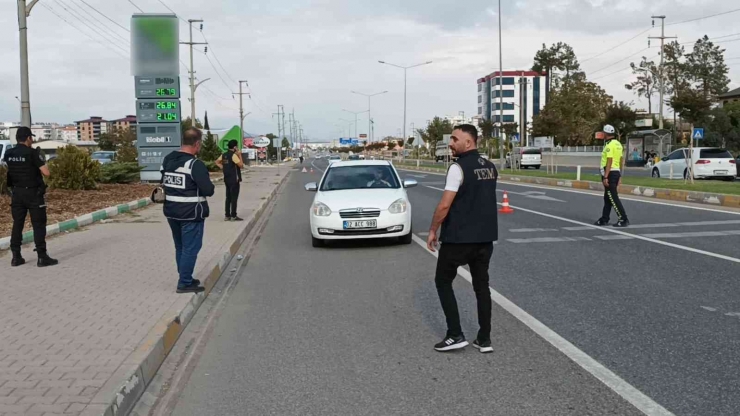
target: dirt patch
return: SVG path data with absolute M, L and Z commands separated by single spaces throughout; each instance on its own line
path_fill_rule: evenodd
M 98 190 L 86 191 L 48 190 L 46 196 L 48 221 L 49 225 L 72 219 L 78 216 L 86 214 L 112 206 L 130 202 L 134 200 L 150 197 L 154 185 L 139 184 L 119 185 L 101 184 Z M 0 231 L 0 237 L 10 236 L 12 227 L 12 218 L 10 208 L 10 197 L 3 195 L 0 199 Z M 24 232 L 31 229 L 30 216 L 27 216 Z

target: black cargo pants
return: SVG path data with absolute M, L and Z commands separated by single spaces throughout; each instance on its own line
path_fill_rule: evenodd
M 30 212 L 31 221 L 33 229 L 35 246 L 38 254 L 42 254 L 46 253 L 46 244 L 45 240 L 46 234 L 47 217 L 45 197 L 45 192 L 43 188 L 28 188 L 14 187 L 11 203 L 11 210 L 13 222 L 10 247 L 12 252 L 20 252 L 23 238 L 23 230 L 27 214 Z

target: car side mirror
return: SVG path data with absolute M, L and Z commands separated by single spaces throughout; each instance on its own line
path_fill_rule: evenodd
M 660 160 L 664 161 L 668 161 L 670 159 L 668 157 L 664 157 Z
M 307 183 L 304 187 L 306 191 L 312 192 L 316 192 L 318 190 L 318 186 L 316 182 L 310 182 L 312 183 Z
M 404 188 L 412 188 L 417 186 L 418 184 L 419 183 L 415 180 L 411 179 L 407 179 L 403 181 L 403 184 Z

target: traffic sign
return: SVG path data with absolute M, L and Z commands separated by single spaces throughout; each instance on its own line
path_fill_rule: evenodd
M 255 140 L 253 145 L 258 148 L 264 148 L 269 146 L 270 142 L 269 138 L 263 137 L 259 137 L 259 138 Z
M 272 143 L 274 148 L 280 147 L 281 141 L 279 138 L 273 138 Z
M 511 136 L 511 141 L 515 143 L 518 143 L 519 141 L 519 134 L 517 133 L 513 133 Z
M 695 128 L 693 129 L 692 138 L 695 140 L 702 140 L 704 137 L 704 128 Z

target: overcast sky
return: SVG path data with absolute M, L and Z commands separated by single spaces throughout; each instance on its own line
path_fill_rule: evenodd
M 354 116 L 341 110 L 366 111 L 367 99 L 349 92 L 390 92 L 372 99 L 372 114 L 376 124 L 375 136 L 398 135 L 403 123 L 403 71 L 377 62 L 381 60 L 407 66 L 431 60 L 433 64 L 408 71 L 408 123 L 419 127 L 436 115 L 476 114 L 477 108 L 477 79 L 498 69 L 498 19 L 495 1 L 407 0 L 282 0 L 274 2 L 163 0 L 183 18 L 205 19 L 204 34 L 210 43 L 208 54 L 218 73 L 201 52 L 194 53 L 198 79 L 212 78 L 198 90 L 196 105 L 199 118 L 207 109 L 212 129 L 238 125 L 238 101 L 230 94 L 239 89 L 235 80 L 248 79 L 253 99 L 245 99 L 246 131 L 257 134 L 276 132 L 277 119 L 273 116 L 279 103 L 294 112 L 312 141 L 328 140 L 347 135 L 347 123 L 339 119 L 354 120 Z M 563 41 L 572 45 L 588 76 L 618 100 L 634 101 L 635 107 L 647 109 L 647 103 L 623 88 L 630 79 L 629 62 L 658 55 L 657 40 L 647 49 L 647 36 L 659 36 L 659 27 L 606 54 L 588 60 L 651 27 L 651 14 L 667 14 L 666 35 L 676 35 L 681 42 L 691 42 L 706 33 L 725 49 L 733 89 L 740 86 L 740 11 L 687 23 L 683 21 L 740 9 L 737 0 L 668 0 L 647 2 L 636 0 L 505 0 L 503 7 L 503 60 L 505 69 L 530 69 L 535 52 L 545 43 Z M 40 0 L 29 18 L 29 38 L 32 112 L 34 121 L 68 123 L 95 115 L 113 119 L 136 113 L 132 79 L 128 57 L 128 33 L 86 6 L 85 2 L 127 29 L 135 7 L 127 0 Z M 3 59 L 0 69 L 0 121 L 19 121 L 19 104 L 15 97 L 20 94 L 16 1 L 4 1 L 0 3 L 0 35 Z M 160 0 L 132 0 L 146 12 L 168 12 Z M 360 114 L 358 132 L 367 133 L 367 114 Z M 183 96 L 189 95 L 186 70 L 181 66 Z M 188 38 L 187 23 L 180 24 L 180 40 Z M 180 48 L 181 60 L 188 62 L 187 47 Z M 189 114 L 189 103 L 183 98 L 183 114 Z M 204 41 L 200 31 L 195 30 L 194 40 Z M 98 34 L 84 25 L 82 21 L 97 28 Z

